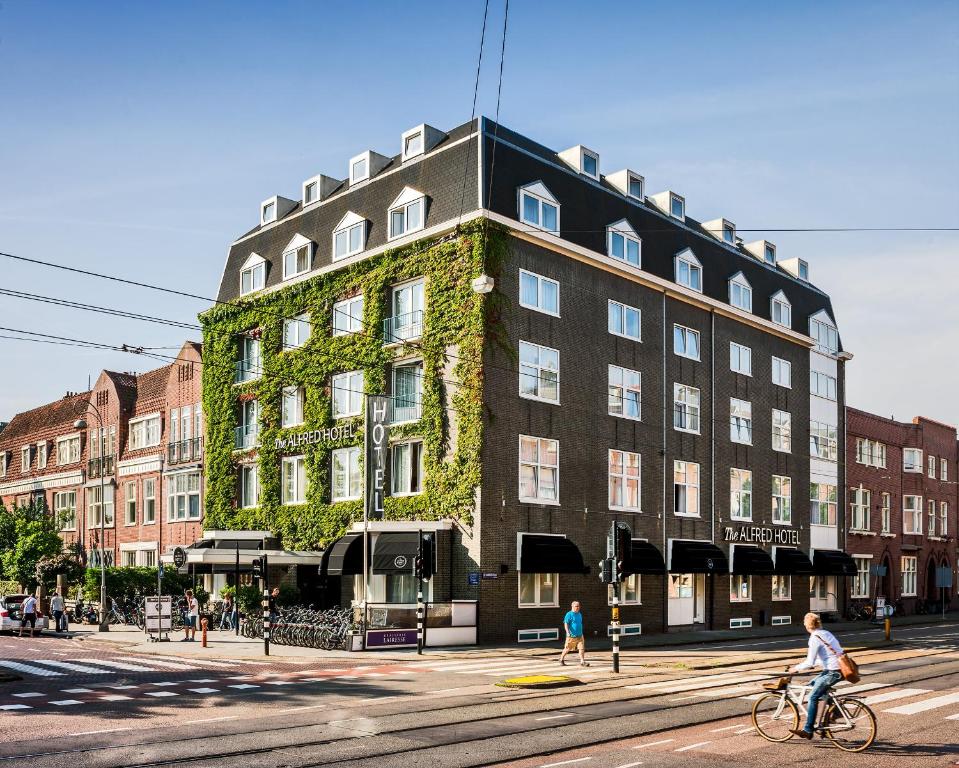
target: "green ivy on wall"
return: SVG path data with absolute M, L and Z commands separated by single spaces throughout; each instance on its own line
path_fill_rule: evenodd
M 471 280 L 483 273 L 498 277 L 506 256 L 506 235 L 502 229 L 481 219 L 440 240 L 418 242 L 269 293 L 215 306 L 201 316 L 204 331 L 203 400 L 207 422 L 205 527 L 212 529 L 264 529 L 280 535 L 287 549 L 314 549 L 326 546 L 362 517 L 362 501 L 331 502 L 331 453 L 334 448 L 362 443 L 363 418 L 353 419 L 355 438 L 315 443 L 278 451 L 275 439 L 332 426 L 330 385 L 332 374 L 364 369 L 366 392 L 385 392 L 391 363 L 400 356 L 423 359 L 422 416 L 418 422 L 391 428 L 391 439 L 413 437 L 424 439 L 424 492 L 420 495 L 385 499 L 385 518 L 431 520 L 454 518 L 471 524 L 475 489 L 479 485 L 483 406 L 483 351 L 490 324 L 496 325 L 497 294 L 487 298 L 472 292 Z M 423 336 L 416 344 L 384 347 L 381 322 L 389 315 L 391 285 L 419 277 L 425 278 Z M 303 453 L 309 481 L 305 504 L 284 505 L 281 500 L 281 458 Z M 259 445 L 251 451 L 233 451 L 241 399 L 257 398 L 260 409 Z M 240 359 L 243 334 L 257 330 L 261 338 L 262 376 L 242 384 L 233 384 L 234 362 Z M 363 328 L 356 334 L 332 336 L 333 303 L 360 293 L 364 296 Z M 281 389 L 294 384 L 305 387 L 304 424 L 288 429 L 281 428 Z M 237 509 L 239 465 L 250 460 L 258 463 L 260 494 L 257 508 Z M 312 335 L 301 348 L 282 350 L 282 319 L 309 312 Z M 455 448 L 451 450 L 451 429 L 455 436 Z

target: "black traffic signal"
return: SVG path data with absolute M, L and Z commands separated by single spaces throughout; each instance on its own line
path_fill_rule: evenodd
M 252 562 L 252 577 L 258 579 L 262 577 L 262 564 L 261 559 L 255 558 Z
M 431 533 L 423 533 L 421 537 L 419 550 L 420 554 L 414 559 L 414 572 L 417 579 L 430 580 L 435 573 L 436 569 L 436 557 L 435 534 Z
M 613 571 L 614 565 L 614 560 L 611 558 L 605 558 L 599 562 L 600 570 L 600 579 L 602 583 L 609 584 L 614 582 L 614 575 Z
M 614 545 L 614 555 L 616 561 L 614 565 L 614 582 L 620 582 L 628 575 L 632 548 L 632 537 L 631 530 L 627 524 L 619 521 L 616 525 Z

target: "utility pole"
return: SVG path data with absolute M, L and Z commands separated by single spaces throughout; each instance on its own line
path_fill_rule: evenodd
M 417 654 L 422 656 L 423 648 L 424 609 L 423 600 L 423 575 L 424 570 L 423 555 L 423 545 L 422 528 L 418 532 L 418 549 L 414 564 L 414 572 L 417 583 Z

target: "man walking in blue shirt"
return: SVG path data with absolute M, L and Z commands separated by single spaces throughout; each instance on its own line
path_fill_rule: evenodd
M 574 600 L 571 605 L 571 610 L 564 615 L 564 625 L 566 636 L 564 647 L 559 660 L 561 665 L 565 666 L 565 659 L 567 654 L 574 649 L 578 651 L 581 666 L 586 667 L 590 666 L 585 659 L 585 649 L 583 627 L 583 620 L 580 603 Z

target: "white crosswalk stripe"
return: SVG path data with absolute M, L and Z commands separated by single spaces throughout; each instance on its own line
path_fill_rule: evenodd
M 5 667 L 20 672 L 46 677 L 63 676 L 64 673 L 24 663 L 10 661 L 0 660 L 0 667 Z
M 83 664 L 79 664 L 63 661 L 56 660 L 38 659 L 35 663 L 61 668 L 76 672 L 91 674 L 116 674 L 115 670 L 106 670 L 88 666 Z
M 94 660 L 90 659 L 84 659 L 85 663 L 128 671 L 151 672 L 161 671 L 153 667 L 146 666 L 142 664 L 134 664 L 126 662 L 120 662 L 113 660 L 98 659 Z
M 863 698 L 863 702 L 869 705 L 873 705 L 903 698 L 908 698 L 917 696 L 925 693 L 929 693 L 930 689 L 916 688 L 907 688 L 898 690 L 886 692 L 872 696 Z
M 171 669 L 187 670 L 194 671 L 201 667 L 191 663 L 186 663 L 163 660 L 152 658 L 146 660 L 141 657 L 117 657 L 118 660 L 128 662 L 142 663 L 145 662 L 151 665 Z
M 888 709 L 884 709 L 883 712 L 893 714 L 912 715 L 952 704 L 959 703 L 959 693 L 954 692 L 943 695 L 930 698 L 926 698 L 916 702 L 895 707 Z

